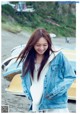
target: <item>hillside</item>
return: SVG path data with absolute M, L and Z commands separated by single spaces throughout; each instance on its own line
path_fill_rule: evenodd
M 34 9 L 36 11 L 32 12 L 20 12 L 14 11 L 16 10 L 9 5 L 7 3 L 6 5 L 2 5 L 2 27 L 7 30 L 11 32 L 18 33 L 16 32 L 21 32 L 22 30 L 26 30 L 30 32 L 32 32 L 35 28 L 39 27 L 43 27 L 44 28 L 50 32 L 54 33 L 58 36 L 56 37 L 75 37 L 76 33 L 76 5 L 74 2 L 73 4 L 69 3 L 52 2 L 51 2 L 26 2 L 26 6 L 30 6 L 31 5 Z M 17 4 L 17 2 L 12 2 L 13 4 Z

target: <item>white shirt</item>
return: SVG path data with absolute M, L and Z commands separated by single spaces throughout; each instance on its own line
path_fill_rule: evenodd
M 34 76 L 34 80 L 32 80 L 32 85 L 30 89 L 33 100 L 33 109 L 31 110 L 36 111 L 38 111 L 37 107 L 38 109 L 38 105 L 40 101 L 42 95 L 43 89 L 43 84 L 45 75 L 48 69 L 49 68 L 44 69 L 44 76 L 41 72 L 40 77 L 40 78 L 37 82 L 37 76 L 40 65 L 41 64 L 35 64 Z

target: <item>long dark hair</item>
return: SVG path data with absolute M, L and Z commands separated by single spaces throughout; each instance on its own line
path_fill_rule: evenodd
M 42 37 L 48 42 L 48 48 L 44 54 L 44 56 L 39 69 L 37 78 L 39 81 L 40 74 L 49 57 L 50 51 L 54 52 L 51 47 L 52 47 L 52 44 L 51 39 L 49 34 L 46 30 L 42 28 L 39 28 L 35 30 L 29 40 L 25 47 L 19 55 L 17 59 L 17 60 L 20 59 L 19 63 L 19 65 L 21 61 L 22 63 L 24 60 L 23 68 L 23 72 L 22 76 L 26 76 L 24 75 L 29 71 L 30 71 L 32 79 L 34 79 L 34 74 L 33 76 L 35 66 L 33 65 L 35 64 L 36 52 L 34 48 L 34 46 L 38 40 Z

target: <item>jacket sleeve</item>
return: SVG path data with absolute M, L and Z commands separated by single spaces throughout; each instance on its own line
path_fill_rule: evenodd
M 52 91 L 46 96 L 50 99 L 55 96 L 58 95 L 56 96 L 60 96 L 66 92 L 67 92 L 68 88 L 69 89 L 76 77 L 74 71 L 71 66 L 69 62 L 66 57 L 62 54 L 61 55 L 61 62 L 63 63 L 60 63 L 64 65 L 63 66 L 61 70 L 62 70 L 62 74 L 64 79 L 63 80 L 62 82 L 58 83 L 56 87 L 52 89 Z
M 32 101 L 32 98 L 27 84 L 26 77 L 26 76 L 22 77 L 21 76 L 22 82 L 23 91 L 25 94 L 26 98 Z

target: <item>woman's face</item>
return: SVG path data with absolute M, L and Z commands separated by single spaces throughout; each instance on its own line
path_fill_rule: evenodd
M 44 39 L 46 38 L 41 37 L 34 46 L 35 51 L 40 55 L 43 55 L 48 48 L 48 42 Z

